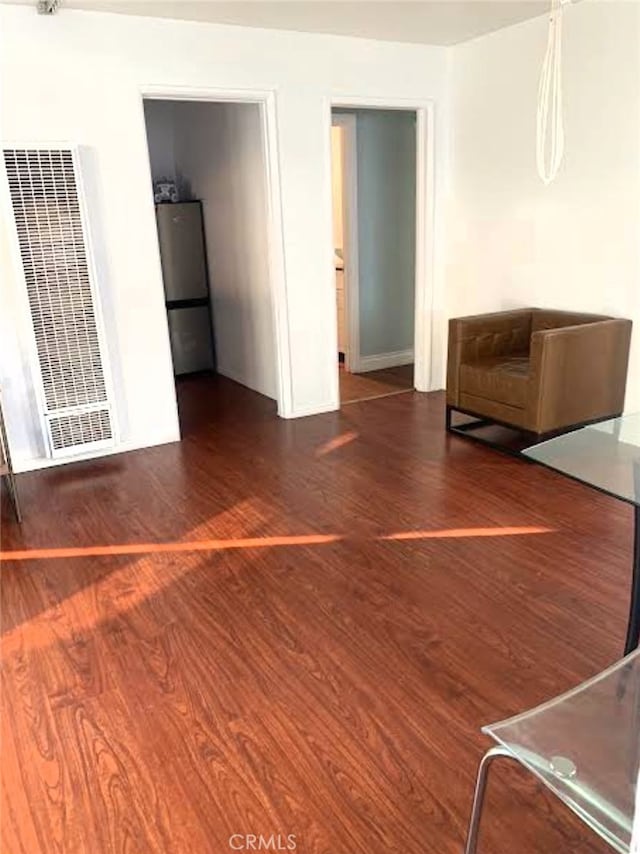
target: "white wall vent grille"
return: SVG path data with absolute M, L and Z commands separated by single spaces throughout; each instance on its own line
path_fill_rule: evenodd
M 101 320 L 95 288 L 92 260 L 85 221 L 80 176 L 75 148 L 46 149 L 36 148 L 4 149 L 4 158 L 36 347 L 38 373 L 41 380 L 41 401 L 49 451 L 53 457 L 82 452 L 114 444 L 114 419 L 103 358 Z

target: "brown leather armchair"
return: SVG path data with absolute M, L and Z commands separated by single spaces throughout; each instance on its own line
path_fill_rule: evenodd
M 596 315 L 530 308 L 454 319 L 449 322 L 447 389 L 447 428 L 451 429 L 451 411 L 456 410 L 539 435 L 558 432 L 577 425 L 619 415 L 623 408 L 632 322 L 628 320 Z

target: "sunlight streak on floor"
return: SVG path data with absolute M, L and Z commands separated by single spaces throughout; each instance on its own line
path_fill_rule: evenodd
M 380 535 L 377 539 L 384 540 L 409 540 L 432 539 L 445 539 L 510 536 L 536 534 L 553 533 L 555 529 L 544 527 L 527 526 L 523 527 L 466 528 L 454 529 L 405 531 L 392 534 Z
M 225 550 L 317 545 L 327 544 L 347 540 L 349 535 L 337 534 L 307 534 L 241 538 L 213 539 L 194 541 L 155 543 L 138 543 L 107 545 L 98 545 L 83 547 L 31 549 L 7 551 L 0 551 L 0 561 L 18 561 L 131 555 L 161 553 L 221 551 Z M 553 533 L 555 529 L 535 526 L 516 527 L 467 528 L 430 530 L 413 530 L 379 535 L 376 539 L 386 541 L 402 541 L 428 539 L 447 539 L 512 536 Z
M 215 551 L 238 549 L 263 548 L 304 545 L 319 545 L 343 540 L 343 536 L 335 534 L 313 534 L 309 535 L 292 535 L 229 539 L 213 539 L 198 541 L 155 543 L 138 543 L 97 546 L 6 551 L 0 552 L 0 561 L 14 561 L 113 556 L 124 556 L 140 554 L 182 552 Z
M 360 434 L 355 431 L 348 431 L 329 440 L 317 448 L 315 452 L 315 456 L 318 457 L 324 456 L 350 443 L 358 438 Z

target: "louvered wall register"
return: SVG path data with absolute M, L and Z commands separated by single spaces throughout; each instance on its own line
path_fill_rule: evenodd
M 83 211 L 83 198 L 76 149 L 11 148 L 3 151 L 34 333 L 43 422 L 49 452 L 52 457 L 68 456 L 114 445 L 114 415 L 101 343 L 102 335 L 100 309 L 96 294 L 90 246 Z

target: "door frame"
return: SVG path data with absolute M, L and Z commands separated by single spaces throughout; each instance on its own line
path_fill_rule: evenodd
M 284 258 L 282 200 L 278 145 L 276 91 L 271 89 L 261 90 L 252 89 L 187 87 L 156 84 L 149 84 L 140 88 L 140 112 L 141 132 L 147 154 L 150 183 L 152 178 L 144 112 L 144 100 L 191 101 L 219 103 L 257 104 L 260 110 L 265 160 L 265 171 L 267 210 L 267 235 L 271 309 L 275 342 L 277 401 L 277 410 L 280 417 L 291 418 L 294 414 L 287 291 Z M 160 247 L 157 243 L 157 263 L 160 270 Z M 166 330 L 167 347 L 170 351 L 168 324 Z M 153 194 L 149 193 L 150 207 L 153 212 Z
M 433 99 L 411 99 L 390 97 L 348 96 L 336 96 L 325 101 L 325 122 L 327 141 L 327 181 L 331 182 L 331 130 L 333 109 L 377 109 L 413 111 L 416 116 L 416 220 L 414 318 L 414 388 L 424 392 L 432 390 L 432 355 L 435 293 L 434 254 L 435 192 L 435 109 Z M 349 277 L 345 260 L 345 275 L 347 291 L 347 321 L 350 339 L 348 349 L 354 351 L 351 335 L 355 330 L 357 350 L 350 355 L 350 365 L 357 365 L 359 361 L 359 317 L 356 313 L 359 305 L 357 278 L 357 250 L 355 251 L 356 266 Z M 357 203 L 357 181 L 353 168 L 349 184 L 356 183 L 355 189 L 351 185 L 345 195 L 350 204 Z M 337 354 L 333 352 L 332 358 L 335 377 L 336 407 L 340 407 Z M 345 221 L 347 240 L 351 240 L 355 230 Z M 332 271 L 331 287 L 335 293 L 335 271 Z M 353 256 L 353 246 L 344 253 Z M 337 329 L 337 307 L 334 314 Z M 330 197 L 331 187 L 328 182 L 328 193 Z M 335 249 L 331 245 L 331 259 Z M 330 233 L 333 244 L 333 233 L 331 229 Z M 355 234 L 357 240 L 357 224 Z
M 360 353 L 359 300 L 358 229 L 358 218 L 352 214 L 358 210 L 357 157 L 357 121 L 353 114 L 331 115 L 331 125 L 343 128 L 342 149 L 342 191 L 344 282 L 347 343 L 345 355 L 345 370 L 355 372 L 359 370 Z

